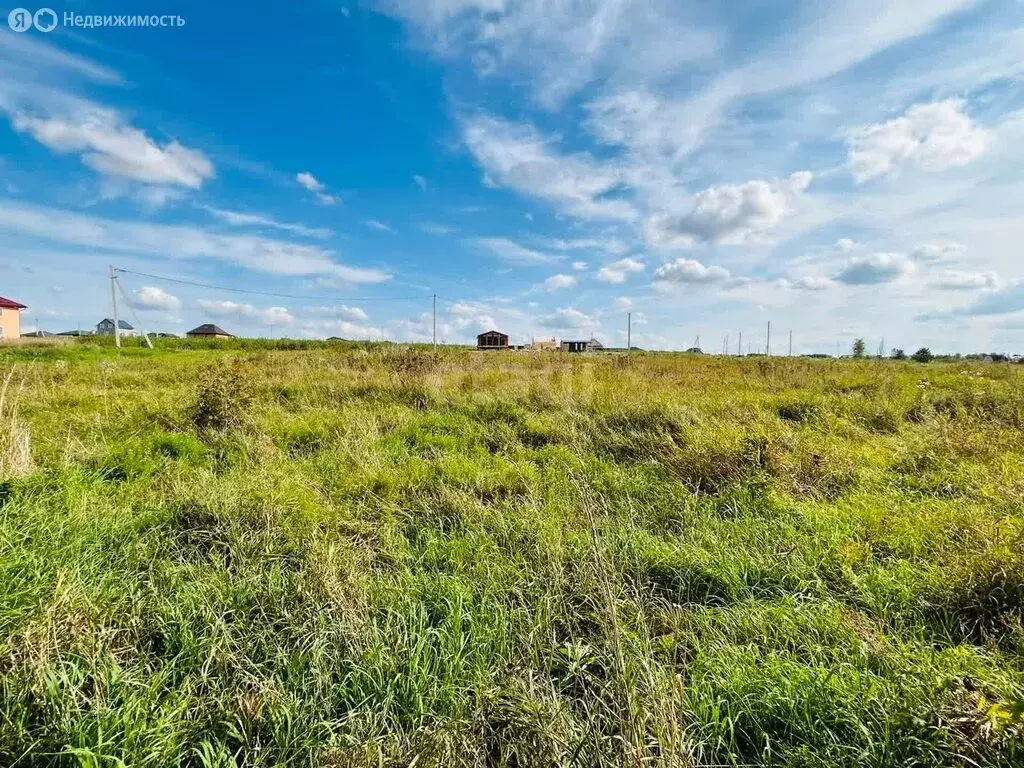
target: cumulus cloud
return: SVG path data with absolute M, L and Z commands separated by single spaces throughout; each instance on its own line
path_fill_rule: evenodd
M 464 141 L 485 174 L 485 180 L 552 203 L 567 213 L 581 218 L 630 220 L 637 216 L 633 204 L 614 194 L 624 182 L 623 172 L 616 164 L 599 161 L 587 153 L 564 154 L 559 152 L 552 141 L 544 138 L 531 126 L 513 124 L 491 116 L 480 116 L 463 123 Z
M 570 308 L 559 308 L 549 314 L 539 318 L 538 323 L 543 327 L 556 330 L 561 329 L 570 330 L 591 329 L 595 324 L 594 318 L 576 309 Z
M 617 297 L 614 303 L 616 308 L 621 309 L 630 309 L 633 305 L 633 300 L 627 297 Z
M 784 179 L 750 181 L 740 184 L 727 184 L 710 187 L 696 195 L 692 209 L 682 216 L 661 214 L 651 217 L 647 223 L 645 233 L 648 243 L 657 248 L 690 247 L 699 242 L 734 244 L 742 243 L 775 227 L 795 211 L 802 195 L 812 181 L 812 173 L 802 170 Z
M 304 171 L 297 174 L 295 178 L 296 182 L 313 194 L 318 201 L 325 205 L 333 205 L 340 201 L 337 196 L 327 193 L 325 185 L 318 180 L 312 173 Z
M 628 274 L 639 272 L 644 270 L 644 264 L 636 259 L 630 258 L 624 258 L 599 269 L 596 276 L 598 280 L 609 283 L 618 284 L 624 283 L 627 278 Z
M 181 305 L 180 299 L 156 286 L 144 286 L 133 293 L 132 304 L 135 308 L 142 310 L 155 310 L 172 311 L 178 309 Z
M 232 317 L 245 321 L 253 321 L 276 325 L 290 325 L 295 319 L 287 308 L 277 306 L 265 308 L 259 308 L 247 303 L 239 303 L 228 300 L 198 300 L 195 305 L 207 315 L 218 318 Z
M 452 319 L 452 323 L 455 329 L 462 330 L 472 328 L 480 331 L 495 329 L 497 324 L 488 307 L 482 304 L 474 302 L 459 301 L 451 304 L 447 307 L 447 312 Z
M 836 281 L 849 285 L 875 285 L 894 281 L 913 271 L 913 263 L 904 254 L 883 252 L 857 257 L 849 260 L 846 264 L 835 276 Z
M 584 261 L 573 261 L 572 264 L 573 269 L 577 271 L 584 271 L 588 269 L 588 263 Z
M 334 306 L 324 306 L 311 308 L 310 313 L 325 317 L 341 317 L 349 320 L 364 321 L 368 319 L 368 315 L 362 308 L 342 304 Z
M 994 316 L 1015 314 L 1024 311 L 1024 282 L 1012 282 L 998 289 L 982 293 L 970 304 L 948 312 L 932 313 L 921 317 L 921 319 L 931 319 L 958 316 Z
M 957 257 L 963 252 L 964 248 L 961 244 L 953 242 L 939 242 L 935 243 L 927 243 L 920 246 L 911 253 L 911 258 L 916 261 L 923 262 L 941 262 L 951 260 Z
M 574 276 L 565 274 L 557 274 L 547 278 L 544 282 L 544 286 L 549 290 L 555 290 L 572 287 L 578 282 Z
M 507 263 L 522 266 L 551 263 L 553 259 L 550 255 L 528 248 L 503 237 L 479 237 L 474 240 L 475 244 L 488 250 Z
M 827 277 L 817 276 L 802 276 L 788 281 L 788 286 L 794 289 L 804 291 L 822 291 L 834 286 L 834 281 Z
M 904 167 L 928 171 L 938 171 L 967 164 L 984 154 L 991 143 L 990 131 L 976 125 L 963 110 L 963 101 L 950 99 L 937 102 L 915 105 L 902 116 L 885 122 L 859 127 L 852 130 L 847 137 L 849 170 L 858 183 L 876 178 L 897 175 Z
M 729 271 L 719 266 L 706 266 L 695 260 L 679 258 L 674 261 L 662 265 L 654 271 L 654 283 L 661 287 L 670 287 L 688 284 L 705 284 L 721 282 L 729 279 L 730 275 Z
M 41 116 L 22 113 L 13 115 L 12 124 L 16 131 L 28 134 L 43 145 L 60 154 L 78 154 L 86 166 L 103 175 L 151 185 L 163 185 L 197 189 L 215 174 L 213 164 L 202 152 L 188 148 L 176 141 L 160 144 L 138 129 L 126 124 L 118 112 L 92 105 L 82 107 L 73 114 L 60 116 Z
M 858 245 L 855 241 L 849 238 L 841 238 L 836 241 L 834 248 L 838 251 L 845 253 L 854 249 Z
M 946 270 L 931 283 L 934 287 L 943 290 L 956 291 L 987 290 L 996 289 L 1001 285 L 998 275 L 993 271 L 979 272 L 969 272 L 957 270 Z

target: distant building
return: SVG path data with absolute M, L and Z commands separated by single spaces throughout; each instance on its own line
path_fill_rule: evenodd
M 192 338 L 206 338 L 225 339 L 234 338 L 234 336 L 216 325 L 207 323 L 209 324 L 203 324 L 187 332 L 186 336 Z
M 477 337 L 477 350 L 508 349 L 509 335 L 493 330 L 479 334 Z
M 526 348 L 535 351 L 554 350 L 558 350 L 559 346 L 555 338 L 548 340 L 535 340 L 530 343 Z
M 115 335 L 114 330 L 114 321 L 110 318 L 105 318 L 96 325 L 95 335 L 110 336 Z M 118 320 L 117 325 L 121 336 L 135 336 L 137 333 L 133 326 L 123 320 Z
M 17 302 L 6 298 L 0 297 L 0 340 L 17 339 L 21 337 L 20 312 L 27 306 Z
M 566 352 L 575 353 L 595 351 L 599 351 L 604 349 L 603 344 L 594 338 L 587 340 L 562 340 L 560 349 Z
M 48 338 L 53 337 L 57 335 L 52 332 L 47 331 L 43 330 L 37 330 L 21 334 L 23 338 Z
M 76 329 L 78 330 L 71 330 L 60 332 L 55 335 L 65 337 L 81 337 L 94 335 L 92 331 L 86 330 Z

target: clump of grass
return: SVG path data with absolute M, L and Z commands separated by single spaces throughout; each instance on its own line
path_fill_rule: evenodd
M 5 376 L 0 387 L 0 479 L 25 476 L 31 473 L 33 469 L 31 450 L 31 434 L 29 426 L 19 417 L 19 400 L 25 381 L 18 382 L 16 391 L 10 388 L 16 369 L 12 367 Z
M 191 422 L 197 429 L 221 431 L 244 425 L 255 396 L 253 383 L 242 359 L 237 357 L 228 361 L 218 360 L 203 367 L 200 371 L 193 401 L 187 411 Z

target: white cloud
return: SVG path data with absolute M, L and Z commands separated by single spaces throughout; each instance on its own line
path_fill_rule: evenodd
M 655 0 L 577 0 L 573 2 L 552 2 L 541 0 L 378 0 L 377 5 L 387 12 L 411 23 L 423 43 L 443 57 L 464 55 L 481 78 L 505 75 L 529 81 L 534 100 L 553 109 L 589 82 L 610 72 L 643 80 L 660 75 L 686 63 L 711 55 L 718 47 L 718 34 L 697 24 L 695 14 L 685 4 Z
M 644 267 L 644 263 L 632 258 L 625 258 L 605 266 L 598 270 L 596 276 L 598 280 L 609 283 L 620 284 L 626 281 L 628 274 L 643 271 Z
M 573 261 L 572 264 L 573 269 L 577 271 L 584 271 L 588 269 L 588 263 L 584 261 Z
M 320 182 L 310 172 L 299 172 L 296 176 L 296 181 L 307 190 L 313 192 L 320 192 L 324 190 L 324 185 Z
M 835 242 L 835 249 L 840 252 L 844 253 L 852 251 L 857 245 L 856 241 L 849 238 L 841 238 Z
M 957 270 L 945 270 L 931 285 L 939 289 L 955 291 L 964 290 L 988 290 L 1000 288 L 1000 281 L 996 272 L 969 272 Z
M 834 276 L 836 281 L 849 285 L 875 285 L 895 281 L 913 271 L 913 263 L 904 254 L 884 252 L 853 258 Z
M 456 302 L 447 306 L 447 312 L 452 318 L 452 323 L 455 329 L 460 330 L 473 329 L 481 331 L 497 328 L 497 323 L 487 306 L 473 302 Z
M 544 282 L 544 286 L 549 290 L 556 290 L 571 287 L 577 284 L 577 280 L 574 276 L 565 274 L 557 274 L 547 278 Z
M 629 246 L 619 238 L 613 237 L 595 237 L 591 238 L 556 238 L 549 241 L 548 246 L 553 249 L 561 251 L 584 250 L 599 250 L 615 255 L 621 255 L 629 250 Z
M 962 102 L 950 99 L 944 101 L 915 105 L 902 116 L 885 122 L 859 127 L 851 130 L 847 139 L 850 171 L 858 183 L 876 178 L 895 175 L 906 167 L 929 171 L 938 171 L 967 164 L 985 153 L 991 142 L 990 132 L 976 125 L 964 111 Z
M 527 248 L 504 237 L 478 237 L 473 242 L 477 245 L 490 251 L 507 263 L 524 266 L 550 263 L 554 260 L 550 255 Z
M 395 230 L 387 224 L 378 220 L 370 219 L 364 221 L 364 224 L 369 227 L 378 231 L 395 234 Z
M 270 228 L 302 236 L 326 239 L 334 233 L 329 228 L 312 228 L 297 224 L 284 223 L 267 216 L 259 214 L 253 214 L 223 209 L 207 206 L 202 206 L 205 210 L 218 219 L 229 225 L 244 227 L 248 226 Z
M 582 218 L 631 220 L 637 215 L 632 203 L 613 195 L 624 182 L 623 173 L 612 164 L 599 161 L 587 153 L 561 154 L 553 147 L 553 142 L 540 136 L 532 126 L 514 124 L 489 116 L 480 116 L 464 122 L 463 129 L 466 144 L 492 184 L 501 184 L 524 194 L 546 200 L 569 214 Z
M 794 289 L 804 291 L 822 291 L 834 286 L 834 282 L 830 278 L 821 276 L 802 276 L 787 282 L 788 286 Z
M 29 134 L 39 142 L 59 154 L 78 154 L 86 166 L 106 176 L 117 177 L 144 184 L 178 186 L 196 190 L 214 175 L 213 164 L 201 151 L 188 148 L 175 141 L 160 145 L 142 131 L 124 123 L 118 112 L 93 105 L 81 106 L 74 114 L 59 116 L 38 116 L 22 113 L 13 114 L 12 125 L 17 131 Z
M 617 297 L 614 303 L 616 308 L 621 309 L 630 309 L 633 305 L 633 300 L 627 297 Z
M 457 228 L 431 222 L 426 222 L 419 225 L 423 233 L 440 236 L 454 234 L 459 231 Z
M 325 185 L 316 178 L 312 173 L 303 171 L 297 174 L 294 180 L 308 191 L 314 194 L 317 201 L 325 205 L 333 205 L 339 202 L 339 198 L 337 196 L 327 193 Z
M 942 262 L 951 260 L 961 255 L 965 248 L 961 244 L 953 242 L 938 242 L 936 243 L 927 243 L 916 248 L 911 254 L 911 258 L 916 261 L 923 262 Z
M 564 329 L 569 330 L 592 329 L 595 324 L 595 319 L 581 311 L 571 308 L 559 308 L 549 314 L 539 318 L 538 323 L 543 327 L 551 329 Z
M 374 268 L 353 267 L 334 262 L 335 253 L 318 245 L 297 243 L 250 234 L 225 235 L 188 225 L 167 225 L 92 217 L 58 209 L 26 205 L 0 199 L 0 231 L 82 248 L 93 248 L 122 253 L 136 253 L 163 258 L 184 259 L 212 259 L 263 272 L 285 276 L 320 276 L 347 283 L 381 283 L 390 279 L 390 273 Z
M 674 261 L 662 265 L 654 271 L 654 283 L 663 287 L 667 287 L 686 284 L 705 284 L 726 281 L 730 276 L 729 271 L 719 266 L 706 266 L 695 260 L 679 258 Z
M 422 189 L 420 190 L 426 191 L 428 186 L 427 181 L 423 176 L 416 174 L 412 176 L 412 180 Z
M 277 306 L 265 308 L 259 308 L 247 303 L 239 303 L 228 300 L 200 300 L 196 302 L 196 306 L 209 316 L 220 318 L 227 317 L 232 317 L 245 321 L 253 321 L 275 325 L 290 325 L 296 320 L 287 308 Z
M 342 317 L 351 320 L 364 321 L 368 319 L 368 315 L 362 308 L 340 304 L 342 305 L 314 307 L 310 309 L 311 314 L 327 317 Z
M 750 181 L 740 184 L 727 184 L 710 187 L 696 195 L 692 209 L 682 216 L 657 215 L 648 220 L 645 234 L 649 243 L 657 248 L 690 247 L 699 242 L 738 244 L 757 236 L 776 226 L 794 212 L 802 194 L 811 182 L 812 174 L 802 170 L 784 179 Z
M 143 286 L 133 293 L 132 303 L 135 308 L 142 310 L 155 310 L 172 311 L 178 309 L 181 305 L 180 299 L 158 287 L 152 286 Z

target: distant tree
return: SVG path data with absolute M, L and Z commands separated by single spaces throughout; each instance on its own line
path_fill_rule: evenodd
M 911 356 L 913 361 L 924 363 L 930 362 L 934 357 L 929 348 L 925 347 L 922 347 Z
M 852 351 L 854 358 L 863 358 L 865 355 L 866 345 L 863 338 L 856 338 L 853 344 Z
M 903 349 L 898 348 L 894 348 L 891 353 L 891 358 L 895 360 L 904 360 L 907 358 L 906 354 Z

